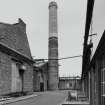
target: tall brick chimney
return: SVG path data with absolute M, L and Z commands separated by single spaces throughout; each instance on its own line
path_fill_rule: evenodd
M 59 80 L 58 75 L 58 32 L 57 17 L 57 3 L 53 1 L 49 3 L 49 50 L 48 55 L 49 53 L 48 58 L 49 56 L 48 67 L 49 65 L 48 74 L 48 79 L 49 77 L 48 82 L 48 86 L 49 90 L 58 90 L 58 84 Z

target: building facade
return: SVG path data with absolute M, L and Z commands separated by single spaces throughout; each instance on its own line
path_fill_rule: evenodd
M 48 62 L 42 61 L 35 61 L 34 66 L 33 80 L 33 85 L 34 91 L 47 91 L 48 89 Z
M 84 46 L 83 57 L 82 74 L 82 82 L 83 90 L 88 98 L 89 98 L 90 104 L 91 105 L 105 105 L 105 68 L 105 34 L 105 21 L 104 23 L 105 16 L 103 12 L 101 12 L 105 9 L 104 6 L 105 1 L 104 0 L 98 1 L 100 0 L 88 0 L 87 5 L 87 9 L 86 22 L 85 29 Z
M 81 90 L 81 78 L 79 77 L 59 77 L 59 89 L 62 90 Z
M 27 37 L 26 32 L 26 24 L 22 21 L 24 20 L 19 19 L 19 22 L 15 24 L 12 24 L 0 23 L 0 95 L 4 95 L 14 93 L 25 92 L 32 93 L 33 89 L 33 61 L 31 55 L 31 54 Z

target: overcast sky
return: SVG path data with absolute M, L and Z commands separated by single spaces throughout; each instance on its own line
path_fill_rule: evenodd
M 98 44 L 102 35 L 103 35 L 103 33 L 105 30 L 105 13 L 102 12 L 102 10 L 105 10 L 105 6 L 104 3 L 105 5 L 105 0 L 100 0 L 102 1 L 98 0 L 95 0 L 93 11 L 92 24 L 92 28 L 90 28 L 90 34 L 95 34 L 93 33 L 98 34 L 96 36 L 92 36 L 93 47 L 92 52 L 92 57 L 90 58 L 92 58 L 96 50 Z
M 51 0 L 0 0 L 0 22 L 12 23 L 16 23 L 18 19 L 18 18 L 22 18 L 23 20 L 27 25 L 27 34 L 31 50 L 32 56 L 35 56 L 36 59 L 41 58 L 48 58 L 48 13 L 48 6 L 50 1 L 53 1 Z M 66 57 L 68 57 L 82 54 L 83 44 L 83 40 L 85 27 L 86 7 L 87 0 L 54 0 L 57 2 L 58 6 L 58 27 L 59 47 L 59 58 Z M 76 58 L 74 59 L 69 59 L 61 61 L 58 63 L 60 64 L 59 71 L 60 76 L 79 75 L 81 74 L 82 64 L 82 58 Z

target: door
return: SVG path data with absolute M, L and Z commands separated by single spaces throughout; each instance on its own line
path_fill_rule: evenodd
M 23 90 L 23 78 L 24 70 L 19 70 L 19 84 L 18 82 L 19 87 L 18 88 L 21 93 Z
M 23 74 L 21 73 L 20 72 L 18 67 L 16 63 L 16 62 L 13 61 L 12 64 L 12 75 L 11 80 L 12 78 L 11 87 L 11 91 L 14 92 L 21 92 L 23 88 Z
M 44 91 L 44 83 L 42 81 L 40 84 L 40 91 Z

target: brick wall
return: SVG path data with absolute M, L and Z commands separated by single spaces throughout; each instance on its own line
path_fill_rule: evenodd
M 33 67 L 27 64 L 26 65 L 27 69 L 24 73 L 24 87 L 23 85 L 24 89 L 23 91 L 26 91 L 33 92 Z
M 39 76 L 39 72 L 34 69 L 33 74 L 33 90 L 36 91 L 40 91 L 40 81 Z
M 10 93 L 11 89 L 11 63 L 10 56 L 7 55 L 1 52 L 0 53 L 0 95 Z
M 11 56 L 8 55 L 4 53 L 0 52 L 0 95 L 2 95 L 6 94 L 11 93 L 12 90 L 11 89 L 12 81 L 11 83 L 12 79 L 12 73 L 11 62 L 12 64 Z M 33 69 L 31 65 L 27 64 L 26 65 L 27 69 L 28 70 L 24 71 L 24 75 L 23 86 L 24 87 L 23 91 L 31 92 L 32 94 L 33 90 Z

